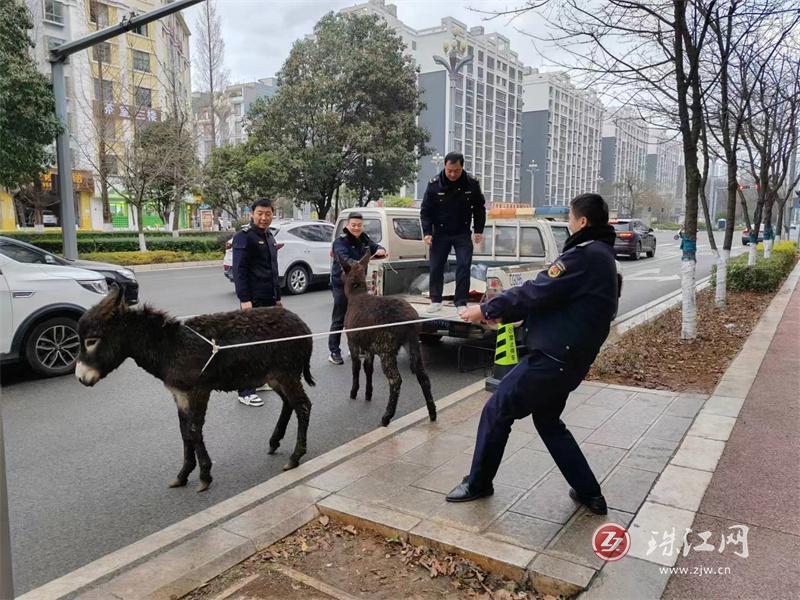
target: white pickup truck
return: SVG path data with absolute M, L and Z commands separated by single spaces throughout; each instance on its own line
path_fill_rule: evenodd
M 480 302 L 534 277 L 558 256 L 569 233 L 566 222 L 538 220 L 532 218 L 490 219 L 486 223 L 483 242 L 474 249 L 470 294 L 470 304 Z M 382 295 L 401 295 L 416 308 L 421 317 L 428 317 L 426 310 L 430 302 L 427 294 L 429 266 L 427 246 L 424 242 L 418 208 L 361 208 L 342 211 L 337 221 L 335 236 L 340 235 L 350 213 L 359 211 L 364 217 L 364 229 L 371 239 L 385 247 L 390 255 L 386 260 L 376 259 L 371 262 L 367 277 L 371 293 Z M 422 333 L 427 339 L 445 336 L 465 338 L 481 338 L 493 335 L 491 328 L 466 323 L 458 317 L 456 308 L 453 303 L 455 259 L 452 254 L 445 275 L 443 308 L 431 320 L 422 324 Z

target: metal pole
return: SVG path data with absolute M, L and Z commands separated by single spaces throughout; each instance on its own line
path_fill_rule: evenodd
M 64 69 L 64 61 L 51 62 L 53 91 L 55 99 L 55 110 L 56 116 L 62 125 L 62 131 L 57 137 L 56 143 L 57 153 L 58 189 L 61 206 L 61 224 L 62 228 L 64 257 L 69 260 L 74 260 L 78 259 L 74 199 L 72 181 L 72 164 L 70 152 L 67 104 Z
M 455 122 L 456 108 L 455 104 L 456 82 L 455 78 L 456 74 L 452 71 L 449 72 L 450 78 L 450 89 L 451 93 L 450 104 L 450 135 L 449 146 L 446 150 L 446 152 L 455 151 Z
M 530 170 L 531 174 L 531 189 L 530 200 L 531 208 L 534 208 L 534 170 L 532 169 Z
M 14 598 L 12 567 L 12 560 L 10 538 L 10 526 L 5 469 L 4 449 L 2 415 L 0 413 L 0 597 L 10 599 Z

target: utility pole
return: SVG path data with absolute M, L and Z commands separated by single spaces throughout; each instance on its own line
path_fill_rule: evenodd
M 132 13 L 124 17 L 119 24 L 108 27 L 81 38 L 56 47 L 50 51 L 53 90 L 55 99 L 55 113 L 62 126 L 62 131 L 56 139 L 58 180 L 58 191 L 61 209 L 64 257 L 70 260 L 78 259 L 76 216 L 74 202 L 72 180 L 72 163 L 70 154 L 69 139 L 70 135 L 67 114 L 67 103 L 64 66 L 71 55 L 159 19 L 199 3 L 204 0 L 175 0 L 175 1 L 140 15 Z

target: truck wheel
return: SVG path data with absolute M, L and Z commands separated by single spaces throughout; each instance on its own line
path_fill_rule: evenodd
M 41 322 L 33 327 L 26 337 L 24 348 L 25 357 L 30 367 L 38 374 L 45 377 L 51 377 L 63 375 L 74 371 L 77 358 L 80 348 L 80 341 L 77 329 L 77 320 L 69 317 L 54 317 Z

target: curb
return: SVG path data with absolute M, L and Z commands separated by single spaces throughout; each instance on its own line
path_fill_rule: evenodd
M 428 419 L 427 409 L 423 407 L 392 422 L 389 426 L 376 429 L 256 486 L 90 563 L 74 571 L 23 594 L 17 600 L 51 600 L 79 594 L 81 598 L 168 598 L 186 594 L 217 575 L 300 527 L 319 514 L 314 504 L 330 492 L 301 485 L 316 499 L 307 503 L 281 501 L 284 496 L 292 494 L 293 488 L 387 439 Z M 269 506 L 271 528 L 246 533 L 236 521 L 246 520 L 249 511 L 258 511 Z M 443 411 L 485 388 L 481 380 L 438 400 L 436 409 Z M 174 567 L 177 554 L 191 556 L 182 569 Z M 148 592 L 138 591 L 141 584 L 150 587 Z M 99 585 L 104 591 L 92 592 Z M 166 568 L 165 563 L 173 563 L 172 568 Z M 279 504 L 276 511 L 272 504 Z
M 623 334 L 634 327 L 651 321 L 669 309 L 681 303 L 682 295 L 682 289 L 676 290 L 628 312 L 614 320 L 604 347 L 618 342 Z M 712 276 L 708 275 L 696 282 L 696 293 L 702 291 L 710 286 Z
M 220 266 L 222 259 L 217 260 L 195 261 L 185 262 L 169 263 L 132 265 L 125 267 L 132 270 L 136 273 L 143 272 L 167 270 L 191 268 L 197 268 L 213 266 Z

